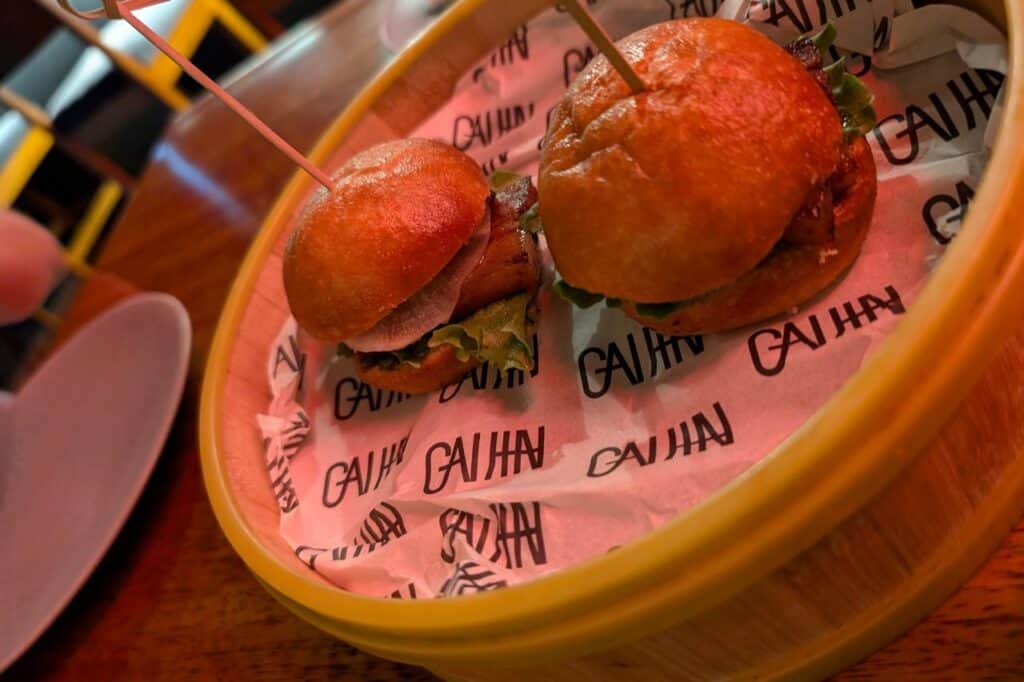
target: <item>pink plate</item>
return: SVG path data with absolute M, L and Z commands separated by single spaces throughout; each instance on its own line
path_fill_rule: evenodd
M 0 535 L 0 672 L 7 667 L 47 628 L 89 576 L 118 533 L 144 487 L 169 432 L 184 386 L 190 347 L 190 323 L 182 304 L 166 294 L 146 293 L 124 301 L 84 327 L 40 369 L 13 399 L 0 399 L 0 515 L 6 529 Z

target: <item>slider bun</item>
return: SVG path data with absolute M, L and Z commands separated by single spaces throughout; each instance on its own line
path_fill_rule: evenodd
M 553 112 L 542 154 L 539 177 L 540 211 L 550 252 L 560 273 L 569 284 L 613 298 L 652 303 L 687 299 L 725 285 L 755 267 L 769 253 L 814 187 L 829 178 L 837 165 L 843 137 L 839 116 L 833 104 L 797 59 L 757 31 L 733 21 L 694 18 L 661 23 L 632 34 L 618 43 L 649 89 L 635 96 L 603 56 L 597 56 L 574 82 Z
M 458 380 L 464 375 L 479 366 L 480 362 L 474 359 L 463 361 L 458 359 L 454 348 L 449 345 L 442 345 L 430 350 L 417 367 L 404 363 L 390 370 L 368 364 L 362 354 L 355 354 L 357 373 L 361 381 L 381 389 L 414 394 L 430 393 Z
M 368 330 L 437 275 L 476 230 L 484 218 L 490 188 L 478 165 L 468 156 L 446 144 L 424 139 L 406 139 L 380 144 L 355 155 L 334 174 L 332 191 L 320 190 L 306 206 L 285 249 L 283 265 L 284 285 L 291 310 L 300 326 L 320 341 L 339 342 Z
M 676 335 L 724 331 L 756 322 L 790 310 L 819 292 L 850 267 L 858 255 L 871 223 L 877 190 L 876 170 L 870 147 L 864 138 L 860 137 L 853 142 L 849 152 L 852 168 L 844 178 L 849 185 L 837 199 L 833 207 L 834 223 L 834 237 L 831 242 L 809 245 L 789 245 L 784 242 L 760 265 L 734 282 L 692 302 L 667 318 L 659 320 L 638 315 L 632 303 L 622 303 L 626 314 L 647 326 L 664 333 Z

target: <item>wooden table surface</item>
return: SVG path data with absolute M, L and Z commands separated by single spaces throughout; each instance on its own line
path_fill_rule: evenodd
M 384 661 L 355 650 L 293 617 L 263 591 L 225 540 L 210 510 L 201 482 L 196 421 L 201 372 L 222 303 L 247 246 L 292 171 L 290 164 L 215 101 L 205 98 L 174 121 L 99 259 L 99 267 L 139 288 L 171 292 L 188 307 L 194 328 L 192 369 L 181 411 L 160 462 L 139 503 L 106 559 L 57 621 L 5 675 L 4 680 L 56 679 L 381 680 L 433 679 L 424 671 Z M 838 677 L 842 680 L 1024 679 L 1024 524 L 1019 526 L 986 565 L 940 609 L 899 640 Z M 390 57 L 377 38 L 381 2 L 347 0 L 312 23 L 300 27 L 232 79 L 230 90 L 300 149 L 309 149 L 350 98 Z M 88 317 L 99 302 L 122 294 L 108 276 L 87 284 L 69 318 Z

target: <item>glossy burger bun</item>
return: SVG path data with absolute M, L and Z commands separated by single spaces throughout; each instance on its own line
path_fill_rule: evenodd
M 645 325 L 667 334 L 677 335 L 724 331 L 760 321 L 791 310 L 825 288 L 851 266 L 858 254 L 871 224 L 877 190 L 876 171 L 871 148 L 862 136 L 851 144 L 849 158 L 853 165 L 843 179 L 847 187 L 841 196 L 837 196 L 833 209 L 833 239 L 829 242 L 807 245 L 780 244 L 759 266 L 727 285 L 684 305 L 680 310 L 663 319 L 655 319 L 639 315 L 632 303 L 623 302 L 623 312 Z
M 427 139 L 404 139 L 378 145 L 355 155 L 334 174 L 332 191 L 320 190 L 306 207 L 285 249 L 283 264 L 284 283 L 289 305 L 299 325 L 314 337 L 325 342 L 339 342 L 368 330 L 437 275 L 478 228 L 485 217 L 489 186 L 480 168 L 470 157 L 448 145 Z
M 548 245 L 558 270 L 569 284 L 614 298 L 650 304 L 688 299 L 729 284 L 752 269 L 768 255 L 815 186 L 827 180 L 837 167 L 843 138 L 840 120 L 833 104 L 800 62 L 765 36 L 736 22 L 716 19 L 685 19 L 649 26 L 617 43 L 648 87 L 635 97 L 603 56 L 596 57 L 571 86 L 553 113 L 542 154 L 538 185 L 541 216 Z

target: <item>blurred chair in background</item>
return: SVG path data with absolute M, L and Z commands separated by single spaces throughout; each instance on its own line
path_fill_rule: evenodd
M 164 117 L 156 117 L 158 123 L 134 128 L 135 120 L 146 103 L 126 102 L 124 95 L 83 108 L 100 110 L 85 116 L 73 109 L 91 98 L 94 90 L 104 90 L 104 81 L 114 70 L 123 73 L 169 109 L 183 109 L 190 98 L 177 86 L 182 75 L 176 64 L 158 52 L 124 22 L 107 22 L 97 28 L 66 13 L 52 0 L 34 0 L 36 9 L 45 11 L 58 24 L 68 28 L 52 35 L 4 80 L 4 103 L 11 109 L 0 120 L 0 206 L 13 205 L 58 140 L 58 148 L 94 175 L 99 184 L 68 240 L 71 256 L 85 261 L 126 190 L 130 188 L 132 174 L 140 172 L 150 145 L 161 129 Z M 225 0 L 176 0 L 141 11 L 139 15 L 182 53 L 192 56 L 210 29 L 218 23 L 249 53 L 265 48 L 267 40 Z M 59 195 L 36 198 L 34 216 L 45 220 L 62 238 L 69 221 Z M 17 28 L 34 6 L 26 2 L 2 23 Z M 62 120 L 78 128 L 75 135 L 59 135 Z M 128 149 L 128 155 L 116 153 L 119 147 Z M 112 164 L 106 156 L 123 157 Z M 104 151 L 90 150 L 90 142 L 99 147 Z
M 30 128 L 28 133 L 0 172 L 0 208 L 10 208 L 47 152 L 55 145 L 70 157 L 92 172 L 98 178 L 104 178 L 69 241 L 68 256 L 73 263 L 83 263 L 87 260 L 92 247 L 125 191 L 134 187 L 135 179 L 115 163 L 91 149 L 55 131 L 52 120 L 46 111 L 7 88 L 0 86 L 0 103 L 19 115 Z
M 183 108 L 188 100 L 176 87 L 181 74 L 180 68 L 171 60 L 157 50 L 125 22 L 109 21 L 101 23 L 84 21 L 61 9 L 55 0 L 34 0 L 85 42 L 110 57 L 111 53 L 128 59 L 118 60 L 117 67 L 131 72 L 135 80 L 159 96 L 173 108 Z M 227 0 L 170 0 L 161 4 L 139 10 L 136 14 L 181 53 L 190 58 L 194 55 L 201 42 L 215 24 L 219 24 L 241 46 L 251 53 L 260 52 L 267 46 L 267 39 Z M 76 66 L 79 72 L 97 72 L 102 69 L 96 64 L 89 63 Z
M 170 112 L 186 108 L 197 89 L 173 64 L 123 21 L 88 23 L 66 14 L 53 0 L 0 0 L 0 214 L 12 206 L 49 228 L 66 250 L 62 258 L 74 275 L 54 281 L 55 288 L 27 321 L 7 325 L 0 333 L 0 387 L 14 388 L 46 352 L 73 332 L 90 315 L 133 289 L 107 276 L 83 276 L 90 271 L 86 264 L 125 196 L 131 191 Z M 226 0 L 173 0 L 141 11 L 141 18 L 183 53 L 199 61 L 196 51 L 204 52 L 203 68 L 215 76 L 266 45 L 266 39 Z M 0 238 L 0 257 L 13 258 L 14 241 Z
M 187 57 L 191 57 L 196 51 L 202 39 L 209 31 L 215 22 L 219 22 L 234 38 L 251 53 L 258 53 L 266 47 L 268 41 L 255 27 L 226 0 L 192 0 L 178 3 L 184 5 L 183 11 L 173 29 L 165 36 L 170 44 Z M 181 75 L 180 67 L 165 55 L 155 52 L 155 59 L 151 61 L 150 72 L 156 81 L 162 83 L 175 83 Z M 166 5 L 175 5 L 173 0 Z

